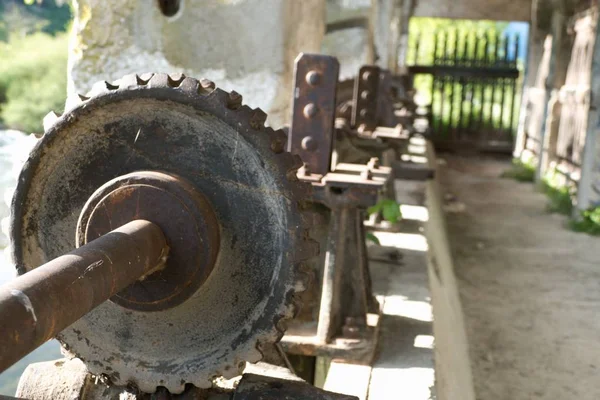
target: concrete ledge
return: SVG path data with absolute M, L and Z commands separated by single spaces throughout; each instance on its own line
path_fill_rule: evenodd
M 437 178 L 426 182 L 426 204 L 429 214 L 429 218 L 425 225 L 426 235 L 429 247 L 428 256 L 428 270 L 434 322 L 436 391 L 438 400 L 475 400 L 475 394 L 464 319 L 457 284 L 454 272 L 454 267 L 447 236 L 442 194 Z M 438 167 L 435 152 L 432 145 L 428 143 L 427 153 L 430 166 L 433 170 Z

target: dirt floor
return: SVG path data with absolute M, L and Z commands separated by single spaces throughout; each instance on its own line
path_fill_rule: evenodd
M 567 230 L 565 217 L 545 212 L 545 197 L 536 191 L 533 185 L 500 178 L 501 173 L 510 166 L 510 162 L 443 155 L 439 158 L 446 160 L 446 165 L 441 167 L 440 180 L 448 201 L 447 214 L 448 230 L 464 312 L 477 397 L 482 400 L 563 399 L 600 400 L 600 239 Z

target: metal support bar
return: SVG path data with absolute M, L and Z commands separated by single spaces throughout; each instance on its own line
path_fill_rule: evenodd
M 165 238 L 159 226 L 144 220 L 135 220 L 65 255 L 59 257 L 27 273 L 0 287 L 0 373 L 102 303 L 143 276 L 147 275 L 159 269 L 166 257 L 168 247 Z

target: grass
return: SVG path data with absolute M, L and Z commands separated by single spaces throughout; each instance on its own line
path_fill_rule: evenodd
M 535 167 L 531 164 L 522 161 L 517 159 L 513 159 L 511 168 L 503 172 L 501 176 L 502 178 L 513 179 L 520 182 L 535 182 Z
M 547 211 L 551 213 L 555 213 L 567 216 L 571 216 L 573 211 L 572 190 L 568 187 L 558 187 L 551 184 L 548 180 L 544 180 L 541 186 L 543 192 L 548 198 L 548 203 L 546 207 Z
M 569 222 L 570 228 L 575 231 L 589 234 L 595 236 L 600 236 L 600 207 L 597 207 L 581 212 L 580 219 L 575 219 Z

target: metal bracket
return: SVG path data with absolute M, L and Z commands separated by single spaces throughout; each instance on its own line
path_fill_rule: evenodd
M 378 97 L 380 74 L 380 68 L 376 66 L 362 66 L 355 80 L 354 97 L 354 105 L 352 117 L 352 126 L 356 128 L 360 128 L 364 130 L 371 130 L 375 129 L 377 125 L 378 109 Z
M 330 171 L 331 158 L 334 134 L 334 127 L 336 96 L 336 89 L 339 72 L 339 62 L 335 57 L 313 54 L 307 54 L 301 53 L 295 61 L 293 106 L 292 123 L 289 131 L 288 144 L 288 151 L 299 155 L 305 163 L 306 172 L 324 175 Z

